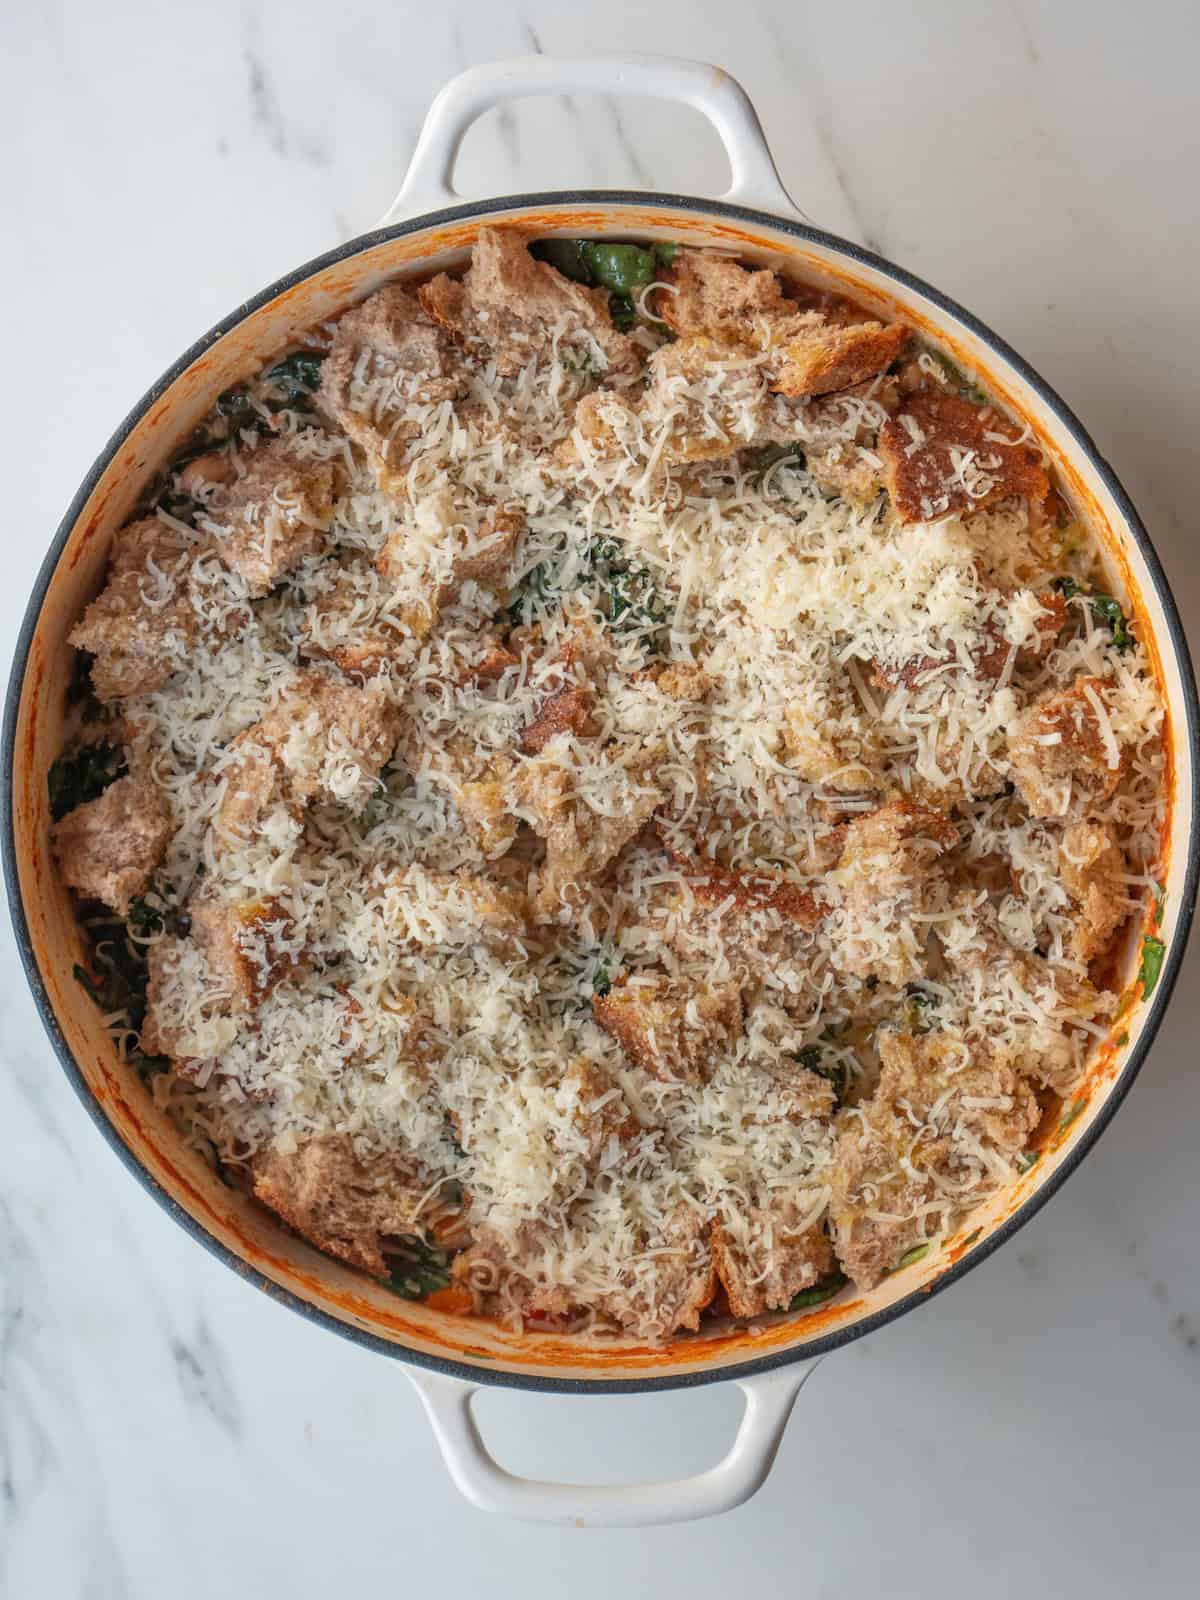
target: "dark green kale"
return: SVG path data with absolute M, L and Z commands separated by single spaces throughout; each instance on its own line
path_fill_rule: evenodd
M 113 783 L 127 773 L 123 749 L 105 742 L 82 744 L 60 755 L 50 767 L 47 780 L 50 810 L 53 820 L 59 820 L 80 805 L 98 798 Z
M 815 1043 L 804 1047 L 794 1058 L 800 1066 L 829 1083 L 833 1087 L 835 1109 L 840 1109 L 844 1103 L 852 1082 L 852 1071 L 848 1060 L 834 1052 L 827 1051 L 825 1045 L 835 1043 L 835 1031 L 827 1028 L 822 1035 L 825 1044 Z
M 566 591 L 556 583 L 555 576 L 559 564 L 551 560 L 543 560 L 529 570 L 517 584 L 507 610 L 507 619 L 511 626 L 527 625 L 538 620 L 546 611 L 558 607 Z
M 930 352 L 944 372 L 951 386 L 956 388 L 961 398 L 969 400 L 973 404 L 981 407 L 991 404 L 990 396 L 980 387 L 967 377 L 953 361 L 941 352 L 935 350 Z
M 530 252 L 573 281 L 589 286 L 606 289 L 609 293 L 610 312 L 614 326 L 625 332 L 637 321 L 636 301 L 638 292 L 654 281 L 658 267 L 671 266 L 679 247 L 670 243 L 658 244 L 649 249 L 629 243 L 572 239 L 550 239 L 534 242 Z
M 745 452 L 745 460 L 753 470 L 765 474 L 773 467 L 782 464 L 795 471 L 802 471 L 806 463 L 804 452 L 797 443 L 780 443 L 754 448 Z
M 565 595 L 584 585 L 594 585 L 599 592 L 599 602 L 615 631 L 640 633 L 652 650 L 659 643 L 657 635 L 669 618 L 668 602 L 660 592 L 653 574 L 626 551 L 619 541 L 605 537 L 593 538 L 583 551 L 582 559 L 571 568 L 572 577 L 564 583 L 561 576 L 566 562 L 552 557 L 537 564 L 519 582 L 506 612 L 509 626 L 527 625 L 562 605 Z
M 930 1243 L 923 1243 L 913 1247 L 901 1255 L 893 1271 L 898 1271 L 919 1261 L 928 1255 L 931 1247 Z
M 576 282 L 591 286 L 593 281 L 589 262 L 586 253 L 586 242 L 578 239 L 553 238 L 534 242 L 530 248 L 531 254 L 537 259 L 544 261 L 564 276 Z
M 1090 595 L 1089 602 L 1094 616 L 1097 622 L 1111 631 L 1113 647 L 1118 653 L 1124 653 L 1137 643 L 1121 604 L 1111 595 L 1099 593 Z
M 611 948 L 603 945 L 596 960 L 592 974 L 592 985 L 594 994 L 604 997 L 612 990 L 612 971 L 616 953 Z
M 1087 600 L 1095 620 L 1100 626 L 1111 630 L 1113 649 L 1121 654 L 1133 647 L 1137 642 L 1122 606 L 1115 597 L 1101 592 L 1090 592 L 1082 588 L 1075 578 L 1068 575 L 1056 578 L 1051 586 L 1068 601 L 1082 594 Z
M 614 328 L 621 332 L 627 332 L 635 326 L 637 317 L 633 303 L 629 296 L 615 294 L 610 294 L 609 305 L 611 318 Z
M 245 387 L 239 386 L 225 391 L 218 397 L 216 408 L 219 415 L 227 420 L 233 430 L 256 427 L 262 422 L 260 416 Z
M 821 1304 L 835 1297 L 848 1281 L 844 1275 L 838 1274 L 799 1292 L 789 1301 L 788 1310 L 791 1312 Z
M 130 1030 L 141 1033 L 147 1006 L 148 964 L 147 938 L 162 932 L 183 938 L 190 930 L 190 916 L 171 905 L 175 891 L 168 885 L 158 884 L 149 888 L 144 896 L 132 900 L 126 920 L 107 913 L 87 918 L 84 927 L 90 942 L 89 966 L 74 965 L 74 976 L 105 1015 L 124 1013 Z M 136 1048 L 130 1051 L 130 1060 L 143 1075 L 169 1067 L 168 1057 L 149 1055 Z
M 140 1031 L 145 1015 L 148 974 L 145 947 L 134 940 L 127 925 L 117 917 L 89 921 L 87 927 L 92 943 L 89 967 L 75 966 L 74 975 L 102 1011 L 108 1013 L 125 1012 L 131 1027 Z
M 99 703 L 96 699 L 91 676 L 94 657 L 89 651 L 76 650 L 71 679 L 66 692 L 67 707 L 82 706 L 84 721 L 94 720 L 94 716 L 89 714 L 94 708 L 99 709 Z
M 313 396 L 319 386 L 325 353 L 297 350 L 272 367 L 265 375 L 265 380 L 279 396 L 283 407 L 295 410 L 310 410 Z
M 1142 950 L 1138 978 L 1142 986 L 1143 998 L 1149 999 L 1158 984 L 1164 960 L 1166 946 L 1160 939 L 1150 936 L 1144 936 L 1142 942 Z
M 130 931 L 139 938 L 144 939 L 161 932 L 177 937 L 184 937 L 191 931 L 191 916 L 170 903 L 174 898 L 174 891 L 168 886 L 154 886 L 143 896 L 131 901 L 126 921 Z
M 387 1254 L 390 1275 L 384 1285 L 404 1299 L 415 1301 L 424 1300 L 432 1293 L 447 1286 L 450 1282 L 449 1257 L 446 1251 L 416 1235 L 406 1235 L 388 1243 Z
M 655 632 L 665 626 L 669 615 L 667 602 L 661 594 L 650 570 L 632 558 L 619 542 L 610 538 L 598 538 L 592 542 L 588 552 L 590 572 L 602 591 L 602 603 L 607 611 L 610 623 L 619 631 Z
M 167 488 L 155 502 L 156 509 L 160 509 L 172 518 L 189 526 L 195 526 L 195 519 L 199 506 L 193 497 Z
M 394 758 L 382 769 L 380 785 L 375 789 L 360 815 L 359 822 L 364 833 L 369 832 L 382 823 L 396 818 L 405 793 L 412 785 L 411 774 L 403 763 Z
M 938 1005 L 937 997 L 922 989 L 918 984 L 910 983 L 905 988 L 905 1017 L 911 1032 L 915 1034 L 924 1034 L 930 1032 L 933 1025 L 929 1015 Z

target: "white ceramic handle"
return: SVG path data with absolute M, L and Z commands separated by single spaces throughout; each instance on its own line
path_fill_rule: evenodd
M 561 1484 L 517 1477 L 499 1466 L 486 1448 L 472 1412 L 471 1401 L 478 1387 L 460 1379 L 409 1368 L 408 1372 L 422 1400 L 453 1481 L 465 1497 L 480 1509 L 524 1520 L 582 1527 L 632 1527 L 696 1520 L 728 1511 L 750 1498 L 762 1486 L 772 1466 L 799 1390 L 819 1362 L 809 1361 L 737 1382 L 745 1401 L 744 1414 L 730 1450 L 713 1468 L 689 1478 L 631 1485 L 604 1486 Z
M 502 101 L 529 96 L 575 93 L 652 97 L 684 103 L 703 113 L 721 138 L 732 169 L 732 185 L 721 200 L 805 220 L 782 185 L 755 109 L 741 86 L 720 67 L 676 57 L 623 53 L 574 58 L 527 57 L 470 68 L 448 82 L 431 104 L 400 193 L 380 223 L 380 227 L 456 204 L 460 199 L 453 187 L 453 173 L 463 136 L 480 115 Z

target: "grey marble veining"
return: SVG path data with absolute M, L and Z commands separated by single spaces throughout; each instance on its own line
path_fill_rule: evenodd
M 221 1350 L 203 1317 L 198 1315 L 191 1339 L 175 1336 L 170 1338 L 170 1348 L 181 1390 L 186 1399 L 232 1437 L 237 1438 L 241 1430 L 241 1409 Z
M 1200 1401 L 1200 1204 L 1194 1152 L 1200 1105 L 1196 951 L 1153 1056 L 1113 1127 L 1059 1198 L 991 1262 L 923 1310 L 826 1362 L 804 1392 L 768 1488 L 725 1521 L 643 1535 L 612 1532 L 582 1550 L 578 1534 L 492 1522 L 469 1512 L 449 1483 L 402 1370 L 295 1319 L 206 1255 L 145 1197 L 97 1136 L 52 1059 L 5 930 L 0 937 L 0 1588 L 2 1600 L 201 1600 L 427 1587 L 503 1595 L 608 1597 L 615 1578 L 638 1592 L 720 1597 L 756 1586 L 822 1596 L 1184 1596 L 1194 1591 L 1200 1543 L 1195 1507 Z M 17 4 L 0 15 L 0 126 L 8 248 L 1 257 L 10 379 L 0 390 L 8 530 L 0 546 L 1 638 L 12 640 L 37 564 L 74 488 L 120 416 L 195 335 L 276 274 L 372 224 L 396 191 L 430 97 L 463 64 L 513 54 L 627 47 L 688 53 L 722 62 L 752 91 L 789 190 L 818 223 L 877 247 L 969 304 L 1032 360 L 1084 418 L 1144 512 L 1192 631 L 1200 631 L 1194 480 L 1198 125 L 1192 84 L 1200 31 L 1195 8 L 1179 3 L 863 1 L 851 8 L 681 0 L 384 7 L 369 1 Z M 571 183 L 716 192 L 725 182 L 716 138 L 691 114 L 657 104 L 560 96 L 495 112 L 466 140 L 458 182 L 469 195 Z M 720 1451 L 737 1415 L 732 1394 L 719 1389 L 605 1403 L 490 1394 L 481 1413 L 500 1454 L 520 1471 L 630 1477 L 697 1469 Z

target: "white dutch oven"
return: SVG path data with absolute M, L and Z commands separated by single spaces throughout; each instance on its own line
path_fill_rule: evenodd
M 256 1286 L 324 1326 L 401 1360 L 417 1386 L 455 1482 L 477 1506 L 526 1518 L 580 1525 L 650 1524 L 712 1515 L 745 1501 L 766 1478 L 798 1392 L 821 1356 L 925 1302 L 1006 1241 L 1059 1187 L 1111 1119 L 1145 1056 L 1177 976 L 1196 891 L 1196 691 L 1179 618 L 1154 550 L 1123 490 L 1073 415 L 1029 367 L 973 317 L 913 276 L 808 224 L 782 187 L 753 108 L 738 85 L 714 66 L 643 55 L 567 61 L 533 58 L 469 71 L 446 86 L 431 108 L 403 188 L 379 228 L 310 263 L 239 308 L 184 356 L 142 400 L 105 448 L 66 516 L 39 576 L 18 643 L 5 712 L 3 850 L 9 900 L 27 975 L 56 1051 L 85 1106 L 128 1167 L 191 1234 Z M 95 1009 L 71 976 L 82 939 L 49 857 L 46 774 L 59 746 L 71 656 L 66 633 L 101 582 L 108 545 L 156 469 L 207 413 L 220 392 L 249 374 L 302 330 L 396 277 L 418 277 L 463 264 L 481 223 L 515 223 L 541 234 L 631 237 L 735 248 L 744 258 L 841 291 L 931 337 L 1034 425 L 1070 499 L 1103 534 L 1117 580 L 1135 605 L 1169 707 L 1172 799 L 1167 841 L 1166 960 L 1153 1000 L 1144 1003 L 1134 981 L 1139 931 L 1132 933 L 1124 967 L 1130 1005 L 1038 1163 L 1015 1186 L 972 1215 L 958 1238 L 871 1290 L 751 1331 L 730 1326 L 656 1350 L 622 1343 L 600 1352 L 554 1334 L 510 1331 L 409 1304 L 306 1246 L 186 1151 L 112 1048 Z M 481 112 L 510 97 L 568 92 L 628 93 L 681 101 L 704 113 L 725 143 L 734 183 L 720 200 L 612 191 L 524 195 L 464 204 L 451 181 L 462 137 Z M 730 1452 L 709 1471 L 687 1480 L 630 1487 L 579 1487 L 515 1479 L 491 1459 L 472 1420 L 470 1398 L 480 1384 L 594 1395 L 681 1387 L 728 1380 L 744 1391 L 745 1414 Z

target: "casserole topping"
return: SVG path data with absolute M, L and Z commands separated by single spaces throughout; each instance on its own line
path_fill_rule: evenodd
M 527 238 L 484 229 L 464 277 L 385 287 L 221 402 L 114 543 L 106 582 L 71 634 L 82 664 L 65 750 L 51 773 L 55 852 L 91 940 L 86 980 L 154 1095 L 193 1142 L 320 1248 L 435 1304 L 545 1326 L 660 1341 L 716 1312 L 744 1318 L 823 1302 L 845 1276 L 863 1287 L 923 1255 L 979 1200 L 1026 1169 L 1113 1017 L 1116 948 L 1158 875 L 1165 782 L 1161 699 L 1131 616 L 1102 581 L 1100 546 L 1056 491 L 1036 439 L 943 357 L 857 307 L 708 251 Z

